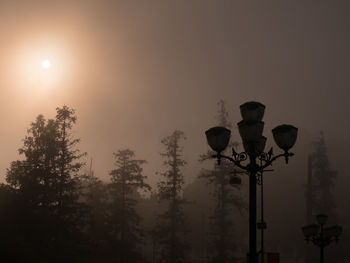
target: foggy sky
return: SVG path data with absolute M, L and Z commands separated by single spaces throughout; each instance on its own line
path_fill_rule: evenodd
M 1 123 L 0 150 L 0 179 L 4 180 L 6 167 L 19 157 L 17 151 L 31 121 L 40 113 L 49 118 L 54 117 L 56 107 L 66 105 L 75 109 L 78 117 L 76 136 L 82 139 L 81 148 L 93 158 L 93 168 L 97 176 L 106 179 L 113 166 L 112 152 L 128 147 L 135 151 L 137 157 L 149 161 L 145 168 L 152 184 L 156 179 L 154 172 L 160 169 L 161 161 L 158 153 L 163 151 L 160 140 L 176 129 L 183 130 L 188 138 L 185 144 L 185 157 L 189 164 L 186 173 L 187 178 L 194 178 L 200 166 L 197 162 L 199 154 L 207 150 L 204 131 L 215 124 L 216 104 L 220 99 L 226 100 L 233 122 L 239 122 L 239 105 L 247 101 L 256 100 L 266 105 L 264 136 L 270 137 L 270 129 L 282 123 L 292 124 L 299 128 L 299 141 L 308 141 L 304 138 L 323 130 L 327 140 L 335 143 L 330 145 L 334 165 L 345 165 L 349 158 L 335 159 L 336 152 L 344 152 L 349 144 L 349 110 L 350 58 L 349 17 L 350 5 L 348 1 L 169 1 L 2 1 L 0 11 L 0 115 Z M 52 45 L 58 47 L 64 55 L 66 70 L 53 89 L 41 92 L 33 91 L 36 82 L 28 84 L 19 71 L 22 50 L 48 48 Z M 295 156 L 295 164 L 304 164 L 304 153 Z M 239 140 L 238 132 L 233 130 L 233 138 Z M 304 149 L 297 145 L 295 150 Z M 273 145 L 271 138 L 267 145 Z

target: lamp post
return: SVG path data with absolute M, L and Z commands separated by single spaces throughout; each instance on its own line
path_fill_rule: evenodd
M 257 233 L 256 192 L 257 176 L 267 167 L 271 165 L 276 160 L 281 157 L 285 158 L 286 163 L 288 163 L 289 157 L 293 156 L 293 153 L 288 152 L 294 145 L 296 141 L 298 129 L 290 125 L 282 125 L 278 126 L 272 130 L 273 136 L 276 144 L 285 152 L 274 156 L 272 148 L 266 154 L 264 150 L 266 142 L 266 137 L 262 136 L 264 125 L 262 121 L 265 109 L 265 105 L 254 101 L 241 104 L 240 109 L 243 120 L 237 123 L 245 152 L 237 153 L 232 147 L 232 156 L 226 156 L 222 154 L 228 145 L 230 139 L 231 131 L 223 127 L 213 127 L 205 132 L 209 146 L 217 153 L 211 157 L 217 158 L 218 164 L 224 159 L 231 161 L 233 164 L 247 172 L 249 176 L 249 263 L 257 263 Z M 248 164 L 243 163 L 248 159 Z M 258 165 L 257 159 L 261 160 Z
M 308 244 L 310 240 L 312 243 L 320 248 L 320 263 L 324 263 L 324 248 L 334 241 L 337 242 L 339 241 L 339 236 L 341 235 L 342 231 L 342 227 L 337 225 L 335 226 L 324 228 L 324 226 L 327 222 L 328 216 L 326 215 L 321 214 L 316 216 L 317 222 L 317 224 L 313 224 L 302 227 L 302 231 L 307 242 Z
M 260 180 L 258 180 L 258 184 L 260 184 L 260 211 L 261 215 L 260 220 L 257 224 L 257 228 L 260 230 L 261 236 L 261 248 L 260 252 L 261 256 L 261 263 L 264 263 L 264 256 L 265 252 L 264 247 L 264 232 L 267 227 L 267 225 L 265 221 L 264 220 L 264 188 L 263 175 L 263 171 L 261 171 L 260 174 Z M 267 171 L 274 171 L 272 170 L 264 170 L 264 172 Z

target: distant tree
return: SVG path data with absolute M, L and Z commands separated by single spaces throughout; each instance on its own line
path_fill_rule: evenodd
M 85 253 L 88 258 L 87 262 L 115 262 L 115 255 L 116 253 L 115 238 L 111 235 L 113 219 L 111 219 L 112 210 L 111 202 L 111 198 L 109 190 L 109 184 L 102 181 L 96 177 L 92 171 L 91 171 L 81 176 L 81 184 L 80 199 L 85 203 L 88 208 L 88 212 L 86 216 L 86 227 L 85 231 L 88 238 L 90 251 Z
M 332 169 L 331 166 L 328 155 L 328 151 L 323 133 L 321 131 L 319 139 L 313 142 L 312 145 L 314 149 L 313 153 L 311 154 L 312 166 L 312 201 L 313 199 L 312 209 L 315 214 L 322 213 L 327 214 L 330 220 L 337 221 L 337 217 L 335 199 L 333 193 L 335 182 L 337 176 L 337 172 Z
M 311 143 L 313 150 L 308 157 L 308 179 L 305 193 L 307 213 L 306 217 L 308 225 L 309 224 L 313 223 L 317 214 L 325 214 L 329 216 L 328 223 L 332 224 L 337 223 L 338 219 L 336 208 L 335 199 L 333 193 L 337 172 L 332 169 L 329 159 L 327 146 L 325 140 L 324 135 L 321 131 L 319 138 Z M 307 247 L 306 252 L 305 262 L 317 262 L 316 256 L 317 254 L 311 247 Z M 339 255 L 339 251 L 334 251 L 331 247 L 326 254 L 326 261 L 337 262 Z
M 110 210 L 111 212 L 110 223 L 113 237 L 115 237 L 116 244 L 119 250 L 118 253 L 118 262 L 123 263 L 129 263 L 138 262 L 143 260 L 139 247 L 142 242 L 143 233 L 140 227 L 141 218 L 137 213 L 135 207 L 138 197 L 138 190 L 150 190 L 150 186 L 144 181 L 147 177 L 143 175 L 142 165 L 147 161 L 143 160 L 137 160 L 133 151 L 127 149 L 125 150 L 120 150 L 116 153 L 114 153 L 116 169 L 112 170 L 110 173 L 112 183 L 109 186 L 110 190 L 111 204 Z
M 79 159 L 83 156 L 76 147 L 79 140 L 72 138 L 71 130 L 76 121 L 74 110 L 65 106 L 57 109 L 56 118 L 46 120 L 42 114 L 31 125 L 24 140 L 23 147 L 19 149 L 19 153 L 24 156 L 24 159 L 12 162 L 10 167 L 7 171 L 6 181 L 15 191 L 21 200 L 23 217 L 27 219 L 23 224 L 25 240 L 41 248 L 38 257 L 42 257 L 42 260 L 58 261 L 64 257 L 74 258 L 74 248 L 78 249 L 76 239 L 79 235 L 80 220 L 84 207 L 78 203 L 78 173 L 83 164 Z
M 159 247 L 159 262 L 170 263 L 181 263 L 186 261 L 186 252 L 188 245 L 185 241 L 184 237 L 188 229 L 185 216 L 183 210 L 183 206 L 187 202 L 182 196 L 184 181 L 184 177 L 180 169 L 187 163 L 182 158 L 182 154 L 183 150 L 180 144 L 181 140 L 185 138 L 184 133 L 181 131 L 175 130 L 170 136 L 166 137 L 161 141 L 166 150 L 166 151 L 160 155 L 165 158 L 164 165 L 167 169 L 163 172 L 159 173 L 162 178 L 158 183 L 158 194 L 161 204 L 165 202 L 167 206 L 165 212 L 159 215 L 157 219 L 156 233 L 157 237 L 157 243 Z
M 238 243 L 237 238 L 235 238 L 233 215 L 235 209 L 241 213 L 246 209 L 246 202 L 241 193 L 239 184 L 230 184 L 233 172 L 232 164 L 224 159 L 219 166 L 217 163 L 212 170 L 203 170 L 199 177 L 201 178 L 205 178 L 207 181 L 213 188 L 212 194 L 215 201 L 215 206 L 210 218 L 209 247 L 209 257 L 211 262 L 220 263 L 232 262 L 234 257 L 234 253 L 237 248 Z M 228 113 L 226 109 L 225 103 L 222 99 L 218 104 L 219 108 L 218 115 L 217 114 L 218 125 L 231 129 L 232 125 L 228 118 Z M 210 152 L 201 156 L 200 160 L 203 161 L 214 153 Z M 236 143 L 230 143 L 231 147 L 238 144 Z
M 211 193 L 212 193 L 214 189 L 213 185 L 208 185 L 207 179 L 202 177 L 196 177 L 194 181 L 184 187 L 184 196 L 187 200 L 191 200 L 190 204 L 184 207 L 184 212 L 188 221 L 191 231 L 186 238 L 191 245 L 191 249 L 190 254 L 192 262 L 208 262 L 209 256 L 212 253 L 209 249 L 209 241 L 212 242 L 212 237 L 210 233 L 210 217 L 212 216 L 213 210 L 215 206 L 215 201 Z
M 142 219 L 141 226 L 145 234 L 145 241 L 142 245 L 142 250 L 144 255 L 148 262 L 156 263 L 156 257 L 158 253 L 157 232 L 155 227 L 157 222 L 157 213 L 165 208 L 160 205 L 159 200 L 157 194 L 152 191 L 150 195 L 145 198 L 141 198 L 138 202 L 136 207 L 138 214 L 142 215 Z

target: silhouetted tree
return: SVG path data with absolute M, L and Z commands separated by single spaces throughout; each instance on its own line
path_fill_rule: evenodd
M 61 108 L 57 108 L 56 121 L 57 129 L 58 133 L 58 137 L 59 171 L 59 195 L 60 199 L 59 204 L 60 206 L 64 206 L 66 202 L 71 202 L 71 195 L 76 193 L 76 179 L 81 168 L 85 164 L 79 160 L 80 158 L 86 155 L 86 153 L 80 153 L 80 150 L 75 148 L 80 141 L 80 139 L 73 138 L 71 131 L 73 126 L 76 122 L 76 118 L 74 110 L 67 107 L 66 105 Z
M 78 173 L 83 164 L 78 160 L 83 156 L 76 147 L 79 140 L 72 138 L 71 130 L 76 121 L 74 111 L 66 106 L 57 109 L 56 119 L 46 119 L 41 114 L 31 125 L 24 140 L 23 147 L 19 149 L 19 153 L 24 156 L 24 160 L 13 161 L 7 171 L 6 180 L 20 198 L 23 216 L 27 219 L 23 223 L 23 238 L 33 246 L 37 246 L 38 261 L 58 261 L 64 258 L 74 258 L 80 242 L 76 242 L 80 232 L 79 228 L 84 206 L 78 203 Z
M 170 263 L 181 263 L 186 261 L 186 250 L 188 246 L 184 240 L 184 236 L 188 229 L 183 209 L 183 205 L 187 202 L 182 196 L 184 181 L 184 177 L 180 169 L 187 163 L 182 158 L 182 154 L 183 150 L 180 144 L 181 140 L 185 138 L 184 133 L 181 131 L 176 130 L 169 136 L 164 138 L 161 142 L 165 146 L 166 152 L 161 154 L 165 159 L 164 164 L 166 171 L 159 173 L 162 179 L 157 185 L 158 187 L 158 195 L 161 202 L 165 202 L 167 205 L 166 211 L 162 214 L 158 216 L 156 229 L 157 237 L 157 243 L 160 247 L 159 252 L 159 262 Z
M 139 225 L 140 225 L 141 217 L 136 213 L 135 206 L 139 198 L 137 190 L 150 190 L 150 186 L 143 181 L 148 177 L 143 175 L 142 166 L 146 161 L 144 160 L 137 160 L 133 151 L 127 149 L 125 150 L 120 150 L 116 153 L 114 153 L 116 169 L 112 170 L 110 173 L 111 178 L 110 191 L 110 195 L 112 200 L 111 205 L 111 215 L 110 219 L 112 234 L 116 239 L 116 244 L 118 247 L 118 262 L 125 263 L 130 262 L 130 263 L 142 261 L 142 254 L 140 253 L 139 246 L 141 244 L 143 234 Z
M 215 205 L 210 220 L 210 229 L 209 236 L 210 240 L 208 249 L 211 262 L 220 263 L 232 262 L 237 246 L 238 242 L 234 232 L 234 221 L 232 216 L 235 209 L 242 213 L 246 208 L 246 203 L 241 193 L 239 184 L 230 184 L 230 180 L 233 172 L 232 163 L 222 159 L 220 166 L 216 163 L 213 170 L 203 170 L 199 176 L 202 178 L 206 178 L 208 183 L 213 186 L 212 194 L 215 200 Z M 218 102 L 219 108 L 217 117 L 218 125 L 232 130 L 232 125 L 228 118 L 228 113 L 226 109 L 225 102 L 222 100 Z M 213 151 L 201 156 L 201 161 L 208 159 L 208 157 L 214 155 Z M 237 143 L 230 143 L 230 146 L 237 145 Z

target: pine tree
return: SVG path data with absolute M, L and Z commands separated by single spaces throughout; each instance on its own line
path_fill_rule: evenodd
M 184 181 L 184 177 L 180 169 L 185 166 L 186 162 L 182 158 L 183 149 L 180 144 L 181 140 L 185 139 L 184 132 L 176 130 L 170 136 L 166 137 L 161 141 L 166 150 L 166 151 L 160 155 L 165 158 L 164 165 L 167 169 L 163 172 L 159 173 L 162 179 L 158 184 L 158 195 L 161 202 L 167 205 L 166 211 L 158 216 L 156 229 L 157 237 L 157 242 L 160 248 L 159 262 L 170 263 L 181 263 L 186 261 L 186 251 L 189 245 L 185 242 L 184 237 L 188 229 L 185 216 L 183 211 L 183 207 L 187 202 L 182 196 Z
M 146 161 L 144 160 L 137 160 L 133 151 L 127 149 L 125 150 L 120 150 L 116 153 L 114 153 L 116 169 L 112 170 L 110 173 L 111 178 L 110 191 L 110 195 L 112 200 L 111 207 L 111 225 L 113 230 L 112 234 L 116 239 L 116 244 L 119 249 L 118 254 L 118 262 L 123 263 L 130 263 L 142 261 L 142 256 L 139 250 L 139 245 L 141 244 L 143 234 L 140 225 L 141 217 L 136 213 L 135 206 L 139 198 L 137 190 L 150 190 L 150 186 L 143 181 L 148 177 L 143 175 L 142 166 Z
M 91 171 L 80 178 L 82 187 L 80 197 L 88 208 L 86 227 L 85 231 L 88 237 L 90 245 L 90 250 L 87 254 L 89 258 L 89 262 L 106 261 L 111 261 L 114 257 L 115 246 L 110 241 L 110 213 L 110 204 L 109 185 L 96 177 L 92 171 Z
M 337 221 L 336 206 L 333 193 L 337 172 L 332 170 L 328 155 L 328 151 L 324 137 L 323 133 L 321 133 L 320 138 L 312 143 L 315 151 L 311 154 L 312 164 L 312 186 L 313 212 L 317 214 L 321 213 L 329 215 L 329 219 L 335 222 Z
M 50 206 L 54 206 L 57 200 L 56 191 L 53 189 L 52 184 L 57 181 L 57 176 L 56 171 L 58 151 L 57 144 L 57 140 L 58 134 L 56 122 L 53 120 L 46 120 L 43 115 L 39 115 L 28 130 L 28 134 L 25 138 L 23 147 L 19 149 L 19 154 L 24 155 L 25 159 L 12 162 L 7 172 L 6 180 L 13 188 L 17 189 L 23 198 L 23 200 L 27 200 L 29 205 L 35 207 L 43 207 L 46 209 Z M 51 187 L 51 192 L 46 189 Z
M 57 108 L 56 121 L 57 128 L 58 134 L 58 146 L 59 184 L 58 183 L 59 188 L 58 192 L 60 198 L 59 205 L 62 206 L 67 202 L 71 202 L 72 198 L 77 198 L 71 195 L 76 193 L 75 189 L 77 181 L 75 179 L 79 177 L 78 173 L 84 164 L 83 162 L 79 161 L 80 158 L 86 155 L 86 153 L 80 153 L 80 150 L 75 148 L 80 141 L 80 139 L 73 138 L 72 133 L 72 129 L 77 119 L 75 115 L 75 111 L 65 106 L 61 108 Z
M 208 183 L 213 186 L 214 189 L 212 193 L 216 204 L 214 209 L 210 218 L 210 232 L 209 237 L 211 241 L 208 249 L 211 262 L 220 263 L 232 262 L 238 241 L 235 239 L 233 215 L 235 209 L 242 213 L 246 208 L 246 203 L 240 191 L 240 185 L 236 184 L 229 184 L 232 177 L 233 168 L 231 163 L 223 159 L 220 165 L 216 164 L 213 170 L 204 170 L 200 175 L 201 178 L 206 178 Z M 218 125 L 231 129 L 232 125 L 228 118 L 228 113 L 226 109 L 225 103 L 222 99 L 218 104 L 219 108 L 218 115 L 217 114 Z M 208 159 L 208 157 L 214 154 L 210 152 L 201 156 L 201 161 Z M 230 143 L 231 147 L 238 144 L 236 143 Z
M 79 141 L 71 138 L 71 130 L 76 120 L 73 110 L 65 106 L 57 109 L 56 118 L 46 120 L 43 115 L 39 115 L 31 125 L 24 140 L 23 147 L 18 150 L 25 159 L 12 162 L 10 167 L 7 171 L 6 181 L 16 192 L 22 201 L 22 216 L 27 219 L 23 222 L 23 238 L 36 247 L 32 249 L 38 253 L 37 257 L 42 258 L 56 256 L 51 261 L 60 260 L 66 256 L 72 258 L 73 249 L 78 244 L 74 241 L 79 235 L 79 227 L 82 216 L 83 206 L 78 203 L 77 173 L 83 164 L 79 160 L 82 156 L 76 146 Z
M 308 179 L 305 193 L 307 213 L 306 219 L 308 224 L 314 223 L 316 214 L 324 214 L 328 215 L 328 221 L 327 225 L 337 224 L 338 218 L 336 211 L 336 206 L 333 193 L 337 172 L 332 170 L 328 155 L 328 150 L 323 133 L 321 132 L 319 138 L 312 142 L 313 152 L 308 157 Z M 316 262 L 315 257 L 315 252 L 311 247 L 307 247 L 306 253 L 305 262 Z M 337 262 L 336 261 L 339 255 L 339 251 L 335 251 L 330 248 L 326 255 L 326 260 Z

